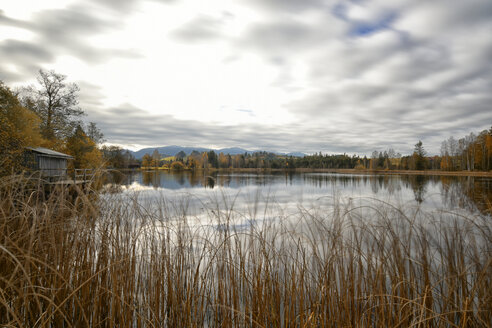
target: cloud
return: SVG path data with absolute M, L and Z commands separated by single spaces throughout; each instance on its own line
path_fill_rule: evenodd
M 25 21 L 14 19 L 9 17 L 5 15 L 4 11 L 0 9 L 0 25 L 13 26 L 13 27 L 26 28 L 30 28 L 30 23 Z
M 93 63 L 101 62 L 114 57 L 122 57 L 137 58 L 140 56 L 135 50 L 122 48 L 118 49 L 108 48 L 103 48 L 91 45 L 88 37 L 95 35 L 122 27 L 121 21 L 113 20 L 108 20 L 98 16 L 85 7 L 74 6 L 70 8 L 58 10 L 48 10 L 40 12 L 33 17 L 31 30 L 39 35 L 39 44 L 49 44 L 52 49 L 57 50 L 57 53 L 68 53 L 85 61 Z
M 490 88 L 492 81 L 492 39 L 488 35 L 492 29 L 492 3 L 481 0 L 474 0 L 473 3 L 437 1 L 429 3 L 398 1 L 390 4 L 380 1 L 331 3 L 330 18 L 322 15 L 312 16 L 310 21 L 291 18 L 259 24 L 251 27 L 245 37 L 237 42 L 244 49 L 257 49 L 267 63 L 273 55 L 288 58 L 279 69 L 279 78 L 274 85 L 289 91 L 297 82 L 300 90 L 284 106 L 307 125 L 325 124 L 327 133 L 340 133 L 352 131 L 342 143 L 349 146 L 353 140 L 364 140 L 367 146 L 373 144 L 376 149 L 388 144 L 388 140 L 400 140 L 403 144 L 412 145 L 412 140 L 428 138 L 430 150 L 437 152 L 441 141 L 453 133 L 464 134 L 486 128 L 491 123 Z M 288 74 L 299 62 L 305 65 L 307 74 L 294 76 Z M 273 1 L 269 3 L 280 8 L 281 4 Z M 313 8 L 313 2 L 305 8 Z
M 146 1 L 136 0 L 89 0 L 94 4 L 100 7 L 111 10 L 111 11 L 122 14 L 129 14 L 137 10 L 141 4 Z M 178 0 L 147 0 L 148 2 L 163 3 L 169 4 L 174 2 Z
M 103 108 L 103 101 L 105 97 L 101 87 L 95 84 L 90 83 L 85 81 L 77 81 L 76 84 L 80 87 L 79 98 L 79 103 L 83 105 L 83 107 L 96 108 Z
M 1 43 L 0 51 L 7 59 L 7 56 L 18 57 L 16 58 L 22 57 L 25 59 L 30 61 L 37 60 L 42 61 L 40 62 L 52 61 L 54 58 L 53 54 L 48 51 L 43 47 L 30 43 L 22 41 L 16 40 L 8 39 Z
M 183 62 L 193 56 L 181 56 L 175 44 L 193 44 L 198 55 L 202 47 L 216 49 L 218 54 L 217 75 L 221 76 L 221 65 L 227 68 L 227 76 L 236 74 L 234 69 L 245 63 L 252 80 L 268 79 L 276 73 L 264 94 L 280 92 L 284 95 L 278 115 L 288 111 L 292 122 L 283 126 L 262 122 L 237 125 L 204 123 L 197 120 L 179 120 L 169 111 L 163 115 L 150 114 L 143 109 L 127 103 L 117 107 L 106 108 L 104 104 L 106 87 L 80 80 L 81 92 L 80 99 L 90 118 L 98 123 L 113 143 L 152 145 L 172 144 L 237 146 L 287 151 L 369 153 L 375 149 L 381 150 L 391 146 L 403 153 L 409 153 L 418 139 L 422 139 L 428 152 L 438 152 L 440 142 L 451 135 L 459 137 L 491 126 L 492 82 L 492 2 L 488 0 L 437 0 L 429 2 L 405 0 L 384 1 L 292 0 L 244 0 L 229 8 L 231 14 L 226 14 L 212 5 L 189 10 L 184 17 L 190 18 L 185 24 L 156 31 L 168 49 L 169 58 Z M 0 10 L 0 24 L 30 32 L 32 39 L 5 38 L 0 43 L 0 77 L 8 82 L 32 78 L 40 66 L 56 63 L 58 56 L 71 55 L 92 66 L 119 58 L 135 59 L 146 54 L 128 47 L 132 39 L 116 47 L 100 47 L 93 43 L 94 37 L 121 30 L 127 19 L 144 7 L 145 0 L 91 0 L 57 10 L 42 10 L 25 20 L 15 19 Z M 248 104 L 235 104 L 232 95 L 226 108 L 252 118 L 259 111 Z M 199 89 L 183 84 L 182 94 Z M 254 70 L 258 67 L 268 70 L 268 74 Z M 171 11 L 183 2 L 175 0 Z M 163 107 L 173 107 L 163 99 Z M 263 66 L 256 66 L 257 57 Z M 244 10 L 235 11 L 236 5 Z
M 158 146 L 176 144 L 188 146 L 205 147 L 213 145 L 217 147 L 242 147 L 248 149 L 258 149 L 285 152 L 297 150 L 309 153 L 319 152 L 330 153 L 369 154 L 373 150 L 383 150 L 392 147 L 405 155 L 413 150 L 413 145 L 420 139 L 439 144 L 443 140 L 443 132 L 448 131 L 449 127 L 429 124 L 423 124 L 419 121 L 409 121 L 399 126 L 395 126 L 394 118 L 376 118 L 364 117 L 355 124 L 341 121 L 326 125 L 322 124 L 314 125 L 308 122 L 298 122 L 280 126 L 272 123 L 245 123 L 238 125 L 206 123 L 196 120 L 181 120 L 169 115 L 160 115 L 152 114 L 129 103 L 107 109 L 101 106 L 84 106 L 91 121 L 95 121 L 112 143 L 126 145 L 139 145 Z M 432 144 L 424 143 L 427 150 L 438 152 Z M 468 129 L 462 133 L 469 133 Z
M 208 16 L 201 15 L 196 17 L 187 23 L 181 26 L 172 32 L 171 35 L 179 40 L 186 42 L 198 42 L 205 41 L 207 42 L 216 39 L 218 39 L 224 36 L 221 30 L 224 26 L 224 20 Z
M 45 64 L 54 63 L 57 57 L 63 55 L 70 55 L 88 63 L 99 63 L 116 58 L 138 58 L 142 57 L 136 50 L 126 48 L 126 44 L 120 48 L 103 48 L 99 46 L 92 45 L 90 41 L 91 36 L 98 35 L 105 32 L 116 29 L 122 26 L 120 21 L 113 19 L 109 20 L 98 16 L 90 8 L 75 5 L 64 9 L 46 10 L 35 13 L 30 20 L 21 20 L 8 17 L 4 12 L 0 11 L 0 25 L 9 26 L 29 31 L 35 36 L 30 40 L 23 40 L 7 39 L 0 42 L 0 53 L 5 58 L 0 65 L 0 70 L 7 71 L 6 65 L 14 66 L 18 72 L 11 74 L 5 79 L 9 82 L 32 78 L 38 69 Z
M 303 22 L 293 20 L 289 21 L 280 21 L 256 24 L 250 28 L 246 35 L 240 42 L 246 47 L 254 47 L 271 54 L 272 52 L 279 51 L 284 53 L 295 48 L 299 49 L 307 47 L 313 43 L 320 40 L 323 34 L 313 31 L 311 26 Z
M 305 0 L 301 1 L 295 0 L 246 0 L 248 5 L 252 4 L 257 7 L 262 8 L 274 13 L 282 12 L 291 13 L 297 13 L 306 11 L 311 10 L 322 10 L 328 6 L 329 1 L 319 0 Z
M 299 123 L 281 126 L 253 123 L 247 123 L 239 125 L 229 125 L 206 123 L 195 120 L 179 120 L 170 115 L 159 115 L 151 114 L 131 104 L 123 104 L 117 107 L 105 108 L 97 106 L 83 106 L 86 110 L 91 121 L 95 121 L 105 134 L 105 137 L 113 143 L 120 144 L 160 145 L 171 144 L 189 145 L 198 147 L 203 146 L 215 145 L 219 147 L 229 147 L 238 146 L 250 149 L 263 149 L 275 151 L 283 151 L 298 150 L 313 152 L 322 150 L 328 152 L 363 152 L 365 145 L 359 142 L 351 144 L 342 140 L 350 134 L 341 130 L 331 134 L 326 133 L 326 129 L 322 127 L 314 129 Z

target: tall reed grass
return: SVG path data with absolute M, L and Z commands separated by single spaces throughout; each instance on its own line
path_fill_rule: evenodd
M 492 319 L 492 224 L 490 216 L 439 211 L 429 212 L 419 208 L 399 207 L 374 199 L 366 199 L 355 202 L 338 198 L 328 210 L 323 207 L 300 208 L 294 213 L 287 213 L 273 206 L 261 213 L 235 210 L 233 201 L 217 201 L 204 207 L 207 224 L 196 224 L 195 220 L 203 220 L 187 213 L 186 199 L 179 203 L 162 200 L 157 208 L 152 210 L 141 205 L 136 194 L 133 200 L 78 191 L 74 194 L 63 188 L 42 196 L 42 185 L 19 176 L 0 180 L 0 326 L 5 327 L 490 327 Z M 236 225 L 240 222 L 252 222 L 249 226 Z

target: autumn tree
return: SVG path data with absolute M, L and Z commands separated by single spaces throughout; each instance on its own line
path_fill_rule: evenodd
M 21 105 L 17 96 L 6 86 L 0 80 L 0 171 L 0 175 L 8 174 L 13 171 L 19 171 L 22 167 L 22 155 L 25 147 L 29 146 L 34 147 L 40 146 L 44 143 L 39 130 L 39 126 L 40 120 L 38 116 Z
M 66 83 L 66 76 L 52 71 L 40 70 L 37 78 L 38 88 L 32 86 L 26 89 L 25 95 L 23 99 L 23 104 L 28 108 L 34 111 L 41 119 L 41 132 L 43 137 L 53 142 L 57 140 L 62 140 L 72 135 L 75 127 L 80 124 L 79 118 L 85 113 L 78 107 L 78 97 L 79 87 L 73 83 Z
M 147 153 L 143 156 L 142 161 L 142 167 L 150 167 L 152 163 L 152 157 L 148 154 Z
M 94 141 L 88 137 L 80 125 L 75 128 L 73 133 L 68 138 L 66 144 L 66 150 L 70 155 L 74 156 L 73 164 L 75 168 L 95 168 L 99 167 L 102 163 L 102 154 L 98 149 Z
M 185 168 L 184 164 L 180 161 L 176 161 L 172 163 L 171 163 L 170 167 L 173 171 L 174 170 L 180 171 L 185 169 Z
M 202 155 L 201 159 L 202 167 L 202 168 L 206 169 L 209 168 L 209 163 L 208 154 L 207 152 L 203 152 Z
M 155 167 L 159 167 L 159 163 L 161 158 L 161 156 L 157 149 L 155 149 L 152 154 L 151 166 Z
M 225 155 L 225 154 L 221 152 L 218 156 L 218 166 L 221 168 L 228 168 L 230 165 L 230 155 Z
M 195 150 L 193 150 L 187 159 L 189 163 L 188 164 L 189 167 L 194 169 L 195 168 L 203 168 L 202 155 L 202 154 Z

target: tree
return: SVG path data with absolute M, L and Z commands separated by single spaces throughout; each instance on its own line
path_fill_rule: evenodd
M 376 169 L 377 167 L 377 163 L 379 155 L 377 154 L 379 154 L 376 150 L 374 151 L 373 151 L 371 155 L 370 166 L 371 169 Z
M 66 84 L 66 75 L 59 74 L 54 71 L 50 71 L 40 70 L 37 79 L 39 85 L 38 89 L 31 87 L 27 88 L 27 94 L 23 100 L 23 104 L 28 108 L 34 111 L 41 119 L 41 132 L 43 137 L 51 141 L 64 139 L 70 136 L 74 129 L 80 122 L 77 118 L 81 117 L 84 113 L 78 106 L 78 97 L 79 87 L 73 83 Z
M 117 146 L 103 146 L 101 149 L 105 163 L 108 167 L 115 168 L 121 168 L 126 167 L 125 158 L 124 154 L 123 153 L 123 149 Z
M 152 163 L 152 157 L 147 153 L 143 156 L 142 161 L 142 167 L 150 167 Z
M 155 149 L 152 154 L 151 166 L 155 167 L 159 167 L 159 163 L 161 158 L 161 156 L 157 149 Z
M 183 160 L 186 156 L 186 153 L 183 151 L 178 152 L 175 156 L 176 160 L 179 161 L 183 162 Z
M 73 164 L 75 168 L 96 168 L 100 166 L 102 162 L 102 156 L 101 152 L 97 148 L 95 142 L 88 137 L 80 125 L 75 128 L 75 129 L 72 135 L 67 139 L 66 146 L 66 150 L 70 155 L 74 156 L 74 160 Z
M 208 153 L 208 161 L 211 167 L 216 168 L 218 168 L 218 161 L 217 154 L 212 150 L 211 149 Z
M 170 166 L 171 170 L 176 170 L 180 171 L 185 169 L 185 168 L 184 164 L 180 161 L 176 161 L 172 163 L 171 164 Z
M 43 145 L 44 141 L 41 136 L 39 129 L 40 118 L 32 112 L 21 106 L 18 98 L 11 90 L 0 81 L 0 171 L 0 175 L 8 174 L 12 171 L 17 171 L 22 169 L 23 149 L 28 146 L 35 147 Z
M 423 146 L 423 145 L 422 141 L 418 140 L 420 141 L 415 145 L 414 152 L 413 156 L 415 161 L 415 169 L 418 170 L 424 170 L 426 167 L 426 160 L 425 155 L 426 157 L 426 152 Z
M 98 145 L 106 141 L 104 138 L 104 134 L 101 131 L 97 126 L 95 122 L 89 122 L 86 126 L 87 136 L 90 138 Z

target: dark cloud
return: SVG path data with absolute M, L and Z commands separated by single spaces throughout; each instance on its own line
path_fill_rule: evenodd
M 25 41 L 8 39 L 0 42 L 0 53 L 4 59 L 0 64 L 0 71 L 7 71 L 4 65 L 14 65 L 19 72 L 10 74 L 9 81 L 23 80 L 33 76 L 42 64 L 53 63 L 56 57 L 62 55 L 70 55 L 90 63 L 100 63 L 113 58 L 137 58 L 141 56 L 136 50 L 128 49 L 124 44 L 120 49 L 91 46 L 90 37 L 118 28 L 122 26 L 119 20 L 107 20 L 99 17 L 85 7 L 74 6 L 65 9 L 55 10 L 45 10 L 37 13 L 29 20 L 21 20 L 9 18 L 5 13 L 0 11 L 0 25 L 11 26 L 29 31 L 34 34 L 33 40 Z
M 130 145 L 134 144 L 147 145 L 184 144 L 198 147 L 212 144 L 222 147 L 240 146 L 250 149 L 262 149 L 282 151 L 294 150 L 302 150 L 308 152 L 322 151 L 331 152 L 363 152 L 368 145 L 358 142 L 352 144 L 344 139 L 350 133 L 339 130 L 328 130 L 324 128 L 314 128 L 297 123 L 283 126 L 273 126 L 262 124 L 221 125 L 190 120 L 179 120 L 170 115 L 154 115 L 130 104 L 124 104 L 120 106 L 106 109 L 92 107 L 87 109 L 91 121 L 95 121 L 105 134 L 106 138 L 113 143 Z
M 222 19 L 202 15 L 197 17 L 175 30 L 171 34 L 172 36 L 182 41 L 189 42 L 199 42 L 203 41 L 206 42 L 223 37 L 223 34 L 221 30 L 224 26 L 224 23 Z
M 31 62 L 50 62 L 54 59 L 54 55 L 50 52 L 46 50 L 46 47 L 39 46 L 35 44 L 23 41 L 8 39 L 0 43 L 0 53 L 3 58 L 16 58 L 16 60 L 20 60 L 26 63 Z
M 40 12 L 33 17 L 33 31 L 39 35 L 40 40 L 40 44 L 49 44 L 51 49 L 55 48 L 58 53 L 68 53 L 81 59 L 93 63 L 102 62 L 108 59 L 117 57 L 138 58 L 139 54 L 135 50 L 122 48 L 121 49 L 103 48 L 90 45 L 89 38 L 93 35 L 97 35 L 107 31 L 122 27 L 122 22 L 115 20 L 109 21 L 99 17 L 83 7 L 77 7 L 60 10 L 48 10 Z
M 146 1 L 136 0 L 89 0 L 94 4 L 102 8 L 108 9 L 114 12 L 122 14 L 128 14 L 137 10 L 141 4 Z M 179 0 L 147 0 L 147 2 L 161 3 L 166 4 L 177 2 Z
M 54 55 L 43 47 L 37 45 L 32 43 L 16 40 L 8 39 L 0 43 L 0 57 L 5 58 L 14 59 L 10 62 L 7 60 L 0 62 L 0 79 L 8 83 L 19 82 L 29 79 L 35 76 L 40 67 L 41 64 L 51 62 L 54 60 Z M 2 67 L 3 65 L 13 62 L 15 65 L 16 71 L 10 71 Z
M 275 53 L 275 51 L 291 51 L 294 49 L 305 48 L 320 40 L 323 37 L 322 30 L 315 31 L 306 23 L 294 20 L 287 21 L 280 21 L 257 24 L 250 28 L 245 37 L 239 41 L 241 46 L 248 47 L 252 47 L 257 48 L 269 54 Z
M 7 83 L 13 83 L 21 81 L 23 81 L 25 77 L 17 72 L 13 72 L 3 69 L 0 64 L 0 81 Z
M 79 101 L 84 107 L 95 108 L 101 108 L 103 105 L 103 101 L 105 97 L 100 87 L 94 84 L 84 81 L 77 81 L 77 85 L 78 85 L 80 89 L 79 96 Z
M 297 13 L 305 11 L 314 9 L 318 10 L 322 10 L 328 7 L 331 1 L 321 0 L 301 0 L 303 1 L 295 0 L 245 0 L 247 3 L 247 5 L 253 5 L 262 8 L 266 9 L 274 13 L 284 12 L 291 13 Z

